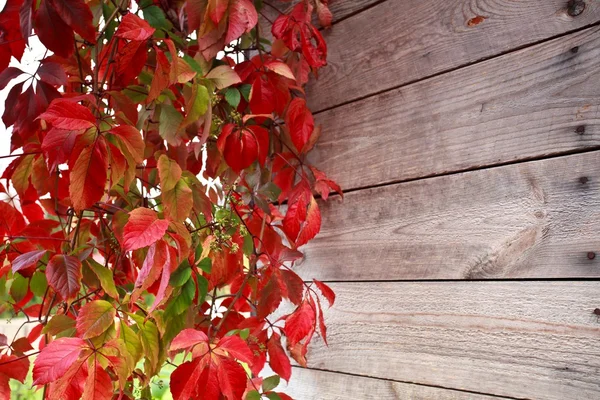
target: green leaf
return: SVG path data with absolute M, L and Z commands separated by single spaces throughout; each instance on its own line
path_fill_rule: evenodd
M 251 89 L 252 88 L 251 85 L 247 84 L 244 84 L 239 87 L 239 90 L 246 101 L 249 102 L 249 98 Z
M 277 374 L 267 378 L 263 380 L 262 386 L 263 392 L 267 392 L 272 390 L 276 388 L 279 384 L 280 382 L 280 378 Z
M 199 294 L 198 304 L 202 304 L 204 301 L 206 297 L 208 290 L 208 286 L 209 282 L 206 278 L 202 276 L 198 276 L 197 279 L 198 288 Z
M 166 140 L 169 144 L 178 145 L 180 140 L 178 133 L 179 128 L 183 120 L 183 115 L 178 111 L 172 105 L 168 104 L 162 104 L 161 107 L 159 125 L 159 133 L 162 138 Z
M 202 68 L 195 59 L 186 54 L 184 54 L 183 58 L 190 66 L 194 71 L 201 75 L 204 75 L 204 70 L 203 72 Z
M 144 317 L 136 314 L 128 313 L 128 314 L 136 323 L 138 327 L 138 335 L 141 341 L 142 346 L 145 355 L 152 367 L 154 369 L 158 368 L 160 349 L 160 342 L 158 329 L 155 323 L 149 320 L 144 321 Z
M 192 272 L 191 268 L 187 259 L 185 259 L 178 268 L 177 270 L 172 273 L 170 278 L 169 285 L 173 287 L 181 287 L 187 282 L 190 277 Z
M 245 400 L 260 400 L 262 397 L 260 393 L 255 390 L 253 390 L 246 395 Z
M 245 328 L 239 331 L 239 336 L 244 340 L 246 340 L 248 337 L 250 332 L 249 328 Z
M 181 125 L 186 126 L 196 121 L 203 115 L 207 112 L 210 100 L 207 88 L 204 85 L 194 84 L 192 88 L 192 94 L 186 105 L 187 114 L 185 119 Z
M 272 182 L 269 182 L 259 188 L 258 193 L 262 195 L 273 202 L 275 202 L 279 196 L 281 192 L 281 190 L 277 185 Z
M 157 29 L 164 29 L 166 30 L 170 28 L 170 23 L 168 22 L 164 13 L 158 6 L 153 5 L 143 9 L 143 15 L 145 20 L 153 27 Z
M 12 298 L 13 298 L 15 302 L 20 302 L 24 298 L 27 293 L 28 287 L 28 279 L 19 274 L 15 274 L 10 287 L 10 294 Z
M 31 278 L 30 285 L 30 289 L 35 295 L 39 297 L 43 297 L 48 286 L 47 279 L 44 272 L 36 271 Z
M 75 327 L 75 320 L 70 318 L 65 315 L 60 315 L 56 315 L 50 319 L 41 332 L 45 334 L 47 333 L 54 336 L 68 329 L 71 329 Z
M 120 339 L 124 344 L 127 350 L 126 356 L 131 371 L 133 369 L 142 356 L 143 350 L 140 340 L 134 331 L 126 323 L 120 323 Z
M 212 262 L 210 258 L 207 257 L 203 259 L 198 263 L 198 267 L 208 274 L 210 274 L 212 269 Z
M 271 393 L 266 394 L 267 398 L 271 400 L 282 400 L 280 396 L 276 393 L 275 392 L 271 392 Z
M 224 95 L 226 102 L 234 108 L 238 107 L 241 100 L 241 95 L 238 89 L 234 88 L 227 88 L 225 91 Z
M 167 306 L 165 311 L 165 315 L 177 315 L 181 314 L 188 309 L 191 305 L 194 298 L 196 292 L 196 288 L 194 280 L 190 278 L 183 286 L 179 295 L 173 298 Z M 191 270 L 188 268 L 189 272 Z
M 113 271 L 103 266 L 92 258 L 88 259 L 85 262 L 98 278 L 101 286 L 104 291 L 111 297 L 118 300 L 119 296 L 114 282 Z

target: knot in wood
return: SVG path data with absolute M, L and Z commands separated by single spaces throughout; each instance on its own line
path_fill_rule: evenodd
M 590 251 L 590 252 L 587 253 L 587 257 L 590 261 L 591 260 L 595 259 L 596 256 L 595 252 Z
M 567 12 L 569 16 L 574 17 L 578 16 L 578 15 L 582 14 L 585 9 L 586 5 L 585 1 L 581 0 L 570 0 L 567 4 Z

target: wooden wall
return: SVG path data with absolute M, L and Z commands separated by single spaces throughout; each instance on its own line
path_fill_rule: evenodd
M 323 204 L 323 232 L 306 249 L 306 258 L 298 268 L 304 278 L 328 281 L 339 297 L 327 314 L 329 348 L 317 340 L 309 354 L 309 369 L 295 367 L 288 392 L 300 400 L 323 399 L 600 399 L 600 320 L 592 312 L 600 303 L 600 0 L 331 0 L 336 23 L 326 34 L 330 64 L 309 89 L 309 101 L 324 131 L 312 160 L 343 186 L 347 196 Z

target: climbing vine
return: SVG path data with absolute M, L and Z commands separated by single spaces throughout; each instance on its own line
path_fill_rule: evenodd
M 276 388 L 280 379 L 293 380 L 290 358 L 305 366 L 308 345 L 316 334 L 326 342 L 323 308 L 334 304 L 335 295 L 324 282 L 303 280 L 294 270 L 294 263 L 303 256 L 299 249 L 320 231 L 321 219 L 317 197 L 326 200 L 331 191 L 341 193 L 339 186 L 305 159 L 321 133 L 307 104 L 303 85 L 326 64 L 327 47 L 313 17 L 325 28 L 332 23 L 326 0 L 302 0 L 282 11 L 263 0 L 137 0 L 9 0 L 0 15 L 0 89 L 9 88 L 2 121 L 12 129 L 9 162 L 0 182 L 0 278 L 1 312 L 26 319 L 13 339 L 0 334 L 0 399 L 10 399 L 10 378 L 24 383 L 31 368 L 33 383 L 46 399 L 126 399 L 151 398 L 151 381 L 166 368 L 171 368 L 169 388 L 174 399 L 290 399 Z M 46 50 L 35 73 L 26 73 L 17 66 L 34 34 Z M 277 18 L 261 17 L 267 7 L 278 14 Z M 276 375 L 263 379 L 267 364 Z

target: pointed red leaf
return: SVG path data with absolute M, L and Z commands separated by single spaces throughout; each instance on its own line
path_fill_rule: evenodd
M 77 361 L 82 349 L 86 348 L 86 343 L 83 339 L 77 338 L 61 338 L 54 341 L 45 347 L 37 357 L 34 363 L 33 374 L 33 385 L 43 385 L 54 382 L 65 374 L 65 373 L 74 362 Z
M 219 387 L 223 395 L 229 400 L 242 400 L 242 396 L 245 391 L 247 381 L 247 377 L 243 367 L 238 363 L 230 359 L 224 358 L 220 360 L 217 369 L 217 374 Z
M 313 280 L 323 295 L 327 300 L 329 303 L 330 307 L 334 304 L 335 300 L 335 294 L 331 288 L 327 285 L 326 284 L 315 279 Z
M 229 43 L 234 40 L 239 38 L 242 34 L 250 32 L 258 22 L 258 15 L 253 3 L 248 0 L 230 0 L 231 3 L 229 9 L 229 25 L 225 39 L 225 43 Z
M 40 259 L 46 254 L 47 250 L 35 250 L 20 255 L 12 261 L 12 267 L 13 273 L 30 268 L 35 266 Z
M 99 138 L 91 145 L 83 149 L 76 161 L 71 172 L 69 190 L 71 201 L 75 210 L 79 211 L 90 207 L 103 198 L 107 179 L 108 161 L 108 156 L 105 142 L 103 138 Z
M 129 13 L 123 17 L 115 36 L 125 39 L 137 41 L 143 41 L 151 37 L 155 31 L 148 23 L 133 13 Z
M 174 351 L 185 349 L 189 349 L 199 343 L 204 342 L 208 343 L 208 339 L 207 335 L 203 332 L 198 330 L 192 329 L 184 329 L 175 337 L 171 343 L 169 350 Z
M 100 364 L 96 364 L 94 368 L 90 371 L 85 383 L 82 398 L 84 400 L 110 400 L 113 396 L 113 386 L 112 381 L 109 375 L 106 371 Z
M 159 219 L 156 212 L 147 208 L 137 208 L 129 213 L 129 219 L 124 228 L 123 236 L 124 242 L 123 246 L 126 251 L 134 250 L 151 245 L 163 237 L 169 225 L 169 221 Z
M 57 99 L 52 102 L 46 111 L 39 116 L 39 118 L 48 121 L 56 128 L 70 130 L 78 130 L 87 129 L 95 126 L 96 119 L 88 108 L 74 102 L 64 99 Z
M 80 288 L 80 284 L 82 276 L 81 271 L 81 263 L 77 257 L 60 254 L 57 254 L 50 259 L 46 267 L 46 275 L 48 283 L 64 300 L 68 301 L 74 299 Z
M 250 365 L 252 365 L 253 355 L 246 342 L 238 336 L 226 336 L 220 340 L 218 344 L 218 348 L 226 350 L 229 355 L 237 359 Z
M 306 299 L 299 308 L 286 319 L 284 331 L 288 340 L 288 345 L 292 347 L 307 336 L 314 328 L 316 316 L 315 311 Z
M 314 119 L 312 114 L 308 108 L 307 108 L 305 100 L 301 98 L 296 98 L 289 104 L 285 119 L 286 123 L 289 130 L 292 141 L 294 145 L 299 152 L 302 152 L 306 144 L 309 140 L 314 129 Z
M 70 26 L 73 30 L 90 43 L 96 43 L 96 30 L 93 24 L 93 15 L 88 5 L 82 0 L 43 0 L 45 1 L 49 1 L 65 23 Z
M 277 374 L 287 381 L 290 379 L 292 370 L 290 361 L 281 344 L 281 338 L 279 334 L 273 333 L 269 339 L 267 343 L 267 349 L 269 357 L 269 364 L 273 370 Z

